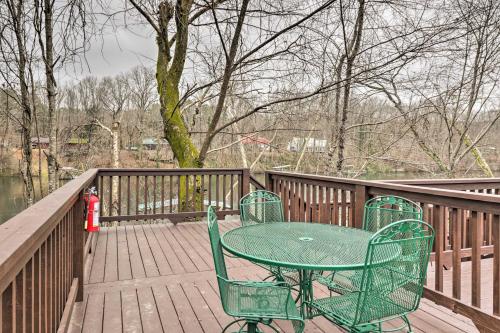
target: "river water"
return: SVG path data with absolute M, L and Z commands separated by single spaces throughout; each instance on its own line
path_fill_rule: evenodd
M 6 221 L 21 211 L 26 208 L 23 189 L 24 187 L 22 179 L 20 176 L 0 176 L 0 224 Z M 33 179 L 35 184 L 36 200 L 40 199 L 39 181 L 37 177 Z M 42 186 L 44 193 L 47 193 L 47 183 L 45 179 L 42 182 Z

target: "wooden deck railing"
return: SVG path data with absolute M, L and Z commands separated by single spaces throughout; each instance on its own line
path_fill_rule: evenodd
M 248 169 L 199 169 L 195 170 L 165 169 L 91 169 L 0 226 L 0 332 L 66 332 L 74 302 L 83 300 L 83 286 L 84 264 L 93 239 L 84 231 L 84 192 L 92 186 L 98 187 L 103 216 L 100 221 L 143 220 L 166 218 L 176 221 L 191 217 L 203 216 L 208 204 L 217 204 L 221 217 L 227 214 L 238 214 L 238 200 L 251 189 Z M 185 211 L 179 211 L 178 202 L 179 198 L 186 197 L 187 205 Z M 199 190 L 200 196 L 196 197 L 193 192 Z M 197 186 L 191 186 L 195 180 Z
M 433 283 L 426 286 L 425 296 L 473 319 L 478 327 L 500 328 L 500 298 L 500 197 L 492 194 L 466 192 L 464 188 L 459 191 L 431 187 L 367 181 L 270 171 L 266 173 L 266 189 L 280 194 L 284 205 L 285 218 L 291 221 L 321 222 L 354 227 L 361 227 L 364 202 L 371 197 L 379 195 L 398 195 L 420 203 L 424 210 L 424 219 L 434 227 L 436 235 L 435 248 L 432 257 L 435 264 Z M 451 283 L 444 280 L 444 270 L 452 268 L 452 277 L 451 281 L 452 297 L 444 295 L 445 283 Z M 464 276 L 461 271 L 461 262 L 465 260 L 471 261 L 472 277 Z M 493 256 L 493 270 L 483 268 L 481 259 L 487 255 Z M 492 274 L 493 285 L 483 285 L 480 278 L 485 274 Z M 496 188 L 497 182 L 485 182 L 478 188 Z M 466 279 L 470 279 L 469 288 L 464 288 L 462 283 Z M 492 297 L 481 298 L 481 293 L 486 293 Z
M 100 201 L 100 213 L 102 222 L 119 221 L 163 219 L 167 218 L 174 222 L 205 216 L 208 205 L 214 205 L 218 207 L 218 213 L 220 217 L 230 214 L 239 214 L 238 204 L 241 197 L 250 191 L 249 169 L 100 169 L 98 175 L 98 185 Z
M 74 302 L 83 300 L 83 269 L 85 236 L 83 226 L 84 205 L 83 200 L 83 192 L 94 180 L 97 170 L 89 170 L 80 176 L 0 226 L 0 332 L 54 332 L 60 328 L 64 331 L 69 320 Z
M 220 217 L 229 214 L 238 214 L 238 200 L 251 189 L 260 189 L 264 187 L 244 169 L 101 169 L 88 171 L 0 226 L 0 332 L 29 331 L 64 332 L 72 311 L 73 302 L 83 300 L 83 265 L 91 242 L 84 231 L 84 191 L 91 186 L 98 187 L 101 206 L 101 222 L 161 219 L 168 218 L 174 222 L 203 216 L 209 203 L 218 205 Z M 500 186 L 497 180 L 479 181 L 477 186 L 470 181 L 436 183 L 436 181 L 417 184 L 412 181 L 407 185 L 394 182 L 372 182 L 279 172 L 266 172 L 266 189 L 279 193 L 283 200 L 286 219 L 293 221 L 315 221 L 357 227 L 361 227 L 364 201 L 373 196 L 388 194 L 400 195 L 420 203 L 424 209 L 424 219 L 432 224 L 436 231 L 436 244 L 433 259 L 435 268 L 433 278 L 425 290 L 425 296 L 474 320 L 478 327 L 500 332 L 500 251 L 500 196 L 496 195 Z M 461 273 L 461 261 L 470 261 L 472 278 Z M 481 258 L 493 256 L 493 269 L 486 269 Z M 491 274 L 493 284 L 481 285 L 480 280 L 486 274 Z M 452 281 L 443 278 L 446 269 L 452 269 Z M 471 193 L 477 190 L 491 190 L 496 194 Z M 443 293 L 446 288 L 452 288 L 451 296 Z M 471 288 L 463 288 L 465 279 Z M 452 190 L 441 187 L 452 186 Z M 489 296 L 481 298 L 481 293 Z

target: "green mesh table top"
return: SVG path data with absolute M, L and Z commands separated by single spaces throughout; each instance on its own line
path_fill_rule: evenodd
M 364 267 L 368 242 L 373 234 L 363 230 L 325 224 L 311 223 L 289 222 L 291 223 L 266 223 L 240 227 L 226 232 L 221 239 L 222 246 L 233 255 L 259 263 L 296 269 L 315 270 L 339 270 L 360 269 Z M 395 248 L 395 256 L 399 250 Z

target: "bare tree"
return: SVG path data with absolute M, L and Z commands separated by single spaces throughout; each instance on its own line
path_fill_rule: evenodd
M 50 0 L 35 0 L 34 9 L 34 24 L 44 68 L 45 70 L 45 88 L 47 97 L 48 105 L 49 148 L 46 154 L 48 166 L 48 189 L 49 193 L 55 190 L 58 185 L 58 180 L 57 171 L 58 167 L 57 156 L 57 118 L 56 111 L 57 83 L 55 77 L 56 66 L 60 64 L 61 66 L 67 62 L 72 60 L 79 52 L 84 51 L 87 40 L 87 36 L 86 31 L 90 25 L 85 14 L 85 1 L 77 0 L 72 0 L 65 3 L 60 3 Z
M 404 118 L 419 147 L 434 163 L 439 171 L 449 177 L 456 177 L 456 169 L 466 156 L 472 156 L 474 162 L 485 175 L 491 177 L 493 173 L 477 146 L 500 117 L 500 112 L 492 101 L 492 97 L 498 86 L 498 69 L 500 65 L 500 3 L 485 0 L 473 2 L 460 0 L 454 0 L 442 9 L 454 23 L 453 32 L 446 41 L 432 49 L 436 57 L 424 61 L 420 58 L 416 58 L 403 64 L 392 72 L 379 78 L 366 86 L 383 93 Z M 496 107 L 492 117 L 486 123 L 481 116 L 487 110 Z M 406 68 L 417 65 L 421 67 L 420 74 L 412 73 Z M 446 129 L 443 136 L 440 129 Z M 439 133 L 437 138 L 434 133 Z
M 0 12 L 2 12 L 0 20 L 0 50 L 5 68 L 1 72 L 4 79 L 9 85 L 11 93 L 18 90 L 14 88 L 15 83 L 8 79 L 8 73 L 15 77 L 19 87 L 19 95 L 12 96 L 14 100 L 20 105 L 22 111 L 21 122 L 21 145 L 22 149 L 21 172 L 23 179 L 27 204 L 32 205 L 35 199 L 32 175 L 32 152 L 31 141 L 32 119 L 33 113 L 30 98 L 29 60 L 31 54 L 29 49 L 30 45 L 28 29 L 30 21 L 24 1 L 20 0 L 6 0 L 0 4 Z

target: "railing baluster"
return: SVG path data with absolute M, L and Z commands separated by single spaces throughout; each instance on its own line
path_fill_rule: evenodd
M 185 208 L 188 209 L 189 209 L 190 205 L 189 198 L 190 198 L 189 187 L 189 181 L 190 183 L 189 177 L 190 179 L 189 175 L 187 175 L 184 177 L 185 181 L 185 201 Z
M 473 306 L 480 307 L 481 303 L 481 248 L 483 236 L 483 212 L 472 211 L 471 217 L 472 237 L 472 276 L 471 280 L 472 286 L 471 290 L 472 294 L 472 300 L 471 302 Z
M 312 197 L 311 201 L 312 211 L 312 222 L 316 223 L 317 221 L 318 223 L 318 214 L 319 210 L 318 193 L 317 185 L 313 185 L 311 186 L 312 190 Z
M 222 210 L 226 210 L 226 175 L 222 175 Z
M 454 298 L 461 299 L 461 264 L 462 234 L 462 219 L 463 215 L 462 211 L 455 208 L 453 208 L 451 212 L 451 221 L 453 233 L 453 242 L 452 247 L 453 251 L 452 256 L 452 264 L 453 268 L 452 279 L 452 293 Z
M 119 215 L 120 217 L 122 210 L 122 199 L 122 178 L 121 176 L 117 176 L 118 187 L 117 210 L 117 215 Z
M 216 175 L 215 178 L 216 178 L 215 185 L 215 198 L 217 210 L 221 209 L 220 208 L 219 195 L 219 175 Z
M 131 177 L 129 176 L 127 176 L 127 188 L 126 207 L 127 215 L 130 215 L 131 195 L 131 190 L 130 192 L 131 182 Z
M 161 213 L 164 214 L 165 212 L 165 183 L 164 178 L 166 177 L 162 175 L 161 178 Z
M 444 224 L 442 211 L 442 207 L 439 205 L 433 205 L 433 214 L 432 214 L 435 233 L 435 289 L 438 291 L 443 291 L 443 254 L 444 232 Z
M 299 219 L 299 188 L 298 184 L 294 180 L 290 180 L 290 190 L 291 196 L 290 201 L 291 211 L 290 220 L 293 221 L 298 221 Z
M 153 176 L 153 214 L 156 214 L 156 200 L 157 196 L 156 195 L 157 187 L 157 183 L 156 176 Z
M 61 274 L 60 276 L 61 268 L 61 253 L 60 244 L 61 246 L 60 237 L 60 222 L 55 229 L 55 327 L 57 327 L 58 320 L 60 313 L 60 307 L 61 279 Z
M 181 212 L 181 204 L 182 206 L 181 199 L 181 176 L 177 176 L 177 213 Z
M 333 222 L 335 225 L 339 225 L 339 209 L 338 202 L 339 204 L 338 190 L 339 189 L 335 188 L 333 190 Z
M 304 193 L 305 213 L 305 222 L 310 222 L 311 220 L 311 214 L 310 195 L 310 188 L 309 184 L 305 183 L 303 183 L 304 187 Z
M 290 214 L 289 193 L 290 195 L 289 181 L 285 179 L 283 181 L 283 193 L 282 200 L 285 208 L 284 211 L 284 217 L 285 221 L 289 221 L 290 219 Z
M 201 176 L 201 194 L 200 207 L 200 211 L 204 211 L 205 209 L 204 201 L 205 199 L 205 178 L 203 174 Z M 231 208 L 233 204 L 233 191 L 231 188 Z M 233 174 L 231 177 L 231 182 L 233 182 Z
M 298 195 L 297 194 L 298 212 L 299 216 L 298 221 L 303 222 L 305 222 L 305 203 L 304 188 L 304 184 L 299 182 L 295 182 L 295 186 L 297 187 L 297 191 Z
M 144 214 L 148 214 L 148 175 L 144 176 Z
M 348 226 L 347 215 L 347 210 L 346 191 L 343 189 L 341 189 L 341 225 L 344 226 Z
M 172 213 L 173 211 L 173 177 L 171 174 L 169 177 L 169 212 Z
M 208 187 L 207 185 L 208 191 L 208 204 L 209 206 L 212 205 L 212 176 L 211 173 L 208 177 Z M 239 184 L 241 184 L 241 175 L 240 177 Z M 240 194 L 240 191 L 239 192 Z
M 41 289 L 40 294 L 41 319 L 40 327 L 43 332 L 48 332 L 48 301 L 47 292 L 49 280 L 48 265 L 48 251 L 47 240 L 41 246 L 41 251 L 40 269 L 41 273 L 40 288 Z
M 324 208 L 325 210 L 324 197 L 324 187 L 322 186 L 318 186 L 318 222 L 322 223 L 326 222 L 324 221 L 325 217 L 325 213 Z
M 108 187 L 109 195 L 108 212 L 108 216 L 112 216 L 114 215 L 113 198 L 113 176 L 109 176 L 111 177 L 108 177 L 109 181 L 109 189 Z
M 135 179 L 135 193 L 136 211 L 136 215 L 139 215 L 139 196 L 140 190 L 139 186 L 140 184 L 140 180 L 139 176 L 136 176 Z
M 229 188 L 230 194 L 230 209 L 233 210 L 234 208 L 234 176 L 232 173 L 230 176 L 230 190 Z M 203 182 L 203 174 L 202 177 L 202 184 Z M 202 205 L 202 209 L 203 211 L 203 207 Z
M 103 199 L 104 199 L 104 190 L 103 192 L 104 186 L 104 176 L 98 176 L 98 187 L 99 185 L 98 195 Z M 102 201 L 99 207 L 100 212 L 99 213 L 100 216 L 103 216 L 104 208 L 102 203 L 104 203 L 104 200 L 102 200 Z
M 23 322 L 24 300 L 24 268 L 17 275 L 14 281 L 15 305 L 14 304 L 15 311 L 14 313 L 15 317 L 14 321 L 15 327 L 14 332 L 23 332 Z
M 41 302 L 40 297 L 41 287 L 40 289 L 41 283 L 41 269 L 40 271 L 41 265 L 41 249 L 39 249 L 35 252 L 32 263 L 33 265 L 32 269 L 33 273 L 32 286 L 33 294 L 32 292 L 33 302 L 33 311 L 32 320 L 33 332 L 40 332 L 41 312 Z M 1 317 L 0 320 L 1 323 Z
M 1 303 L 2 303 L 1 307 L 2 317 L 0 323 L 2 326 L 2 331 L 7 333 L 8 332 L 14 332 L 14 320 L 15 314 L 14 307 L 15 303 L 14 298 L 14 282 L 11 282 L 1 295 Z
M 326 223 L 331 224 L 333 223 L 332 218 L 332 214 L 331 195 L 331 189 L 330 187 L 326 187 L 326 199 L 325 197 L 326 203 L 326 215 L 325 217 Z
M 54 261 L 53 256 L 53 233 L 51 233 L 48 239 L 47 244 L 47 271 L 48 277 L 46 293 L 47 301 L 47 331 L 52 333 L 53 327 L 53 282 L 54 278 L 53 269 L 53 265 Z
M 33 306 L 32 302 L 34 298 L 33 297 L 33 284 L 32 286 L 33 280 L 33 258 L 31 258 L 25 266 L 23 270 L 23 285 L 24 293 L 23 304 L 24 302 L 23 311 L 23 332 L 31 332 L 33 325 L 32 321 L 33 319 Z
M 500 215 L 494 214 L 492 218 L 492 234 L 494 247 L 493 260 L 493 313 L 498 316 L 500 315 Z

